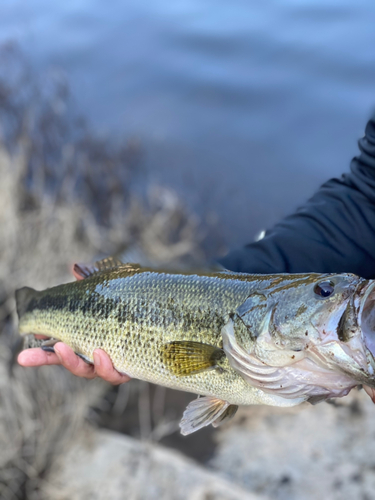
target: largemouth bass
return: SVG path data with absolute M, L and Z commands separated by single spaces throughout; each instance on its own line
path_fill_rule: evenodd
M 16 292 L 20 334 L 37 334 L 63 341 L 89 362 L 93 362 L 93 350 L 100 348 L 107 352 L 117 370 L 133 377 L 165 386 L 198 394 L 199 398 L 188 405 L 180 425 L 182 434 L 188 434 L 210 424 L 217 426 L 233 416 L 239 405 L 263 404 L 289 407 L 306 401 L 315 402 L 345 395 L 355 386 L 365 383 L 370 394 L 375 385 L 375 281 L 366 280 L 351 274 L 309 274 L 251 275 L 226 271 L 206 274 L 170 273 L 106 259 L 93 266 L 76 265 L 74 272 L 78 281 L 39 291 L 25 287 Z M 46 349 L 51 349 L 54 341 L 48 341 Z

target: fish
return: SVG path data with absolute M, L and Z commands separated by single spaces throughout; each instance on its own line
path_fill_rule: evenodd
M 307 401 L 314 404 L 331 398 L 344 396 L 357 385 L 364 385 L 369 395 L 375 394 L 375 280 L 367 280 L 349 273 L 333 274 L 308 273 L 263 275 L 239 273 L 224 270 L 208 272 L 174 272 L 144 267 L 108 258 L 91 265 L 76 264 L 73 271 L 77 281 L 60 285 L 39 292 L 27 286 L 16 291 L 20 335 L 46 335 L 42 348 L 53 351 L 54 342 L 63 341 L 88 363 L 93 363 L 93 353 L 96 348 L 103 349 L 110 357 L 115 368 L 131 377 L 199 395 L 187 407 L 180 422 L 181 434 L 187 435 L 211 424 L 216 427 L 232 418 L 240 405 L 261 404 L 284 407 L 291 407 Z

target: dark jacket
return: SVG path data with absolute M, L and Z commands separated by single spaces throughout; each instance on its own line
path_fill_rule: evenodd
M 250 244 L 241 249 L 233 251 L 219 261 L 224 267 L 233 271 L 254 273 L 341 272 L 351 272 L 366 278 L 375 278 L 375 113 L 367 125 L 364 137 L 359 140 L 360 154 L 352 160 L 350 168 L 351 172 L 343 175 L 340 179 L 332 179 L 325 183 L 309 201 L 292 215 L 287 217 L 266 232 L 264 239 Z

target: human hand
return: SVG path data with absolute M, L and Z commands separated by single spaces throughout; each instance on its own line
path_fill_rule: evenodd
M 57 342 L 54 347 L 54 352 L 47 352 L 39 348 L 35 348 L 27 349 L 21 352 L 18 357 L 18 363 L 25 367 L 33 367 L 45 365 L 61 365 L 75 375 L 89 379 L 100 377 L 114 385 L 118 385 L 129 381 L 131 379 L 127 375 L 119 373 L 113 366 L 112 362 L 108 355 L 101 349 L 94 350 L 94 364 L 88 364 L 83 359 L 76 355 L 72 349 L 62 342 Z

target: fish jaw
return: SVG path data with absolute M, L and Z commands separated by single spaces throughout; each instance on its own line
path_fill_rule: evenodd
M 369 355 L 369 361 L 373 369 L 373 374 L 375 371 L 375 280 L 370 280 L 363 292 L 363 296 L 359 306 L 358 319 L 358 323 L 361 329 L 362 338 Z
M 267 364 L 245 351 L 238 342 L 235 335 L 233 321 L 229 320 L 222 330 L 223 348 L 228 358 L 230 365 L 251 385 L 280 400 L 292 400 L 295 405 L 310 399 L 319 400 L 345 396 L 354 387 L 359 384 L 353 378 L 343 373 L 333 370 L 315 362 L 307 356 L 306 351 L 295 360 L 290 358 L 290 363 L 283 366 L 273 366 Z
M 345 310 L 339 320 L 336 319 L 337 327 L 331 329 L 329 334 L 320 343 L 316 343 L 310 351 L 310 356 L 319 364 L 319 359 L 327 366 L 340 371 L 350 376 L 360 384 L 364 384 L 375 388 L 375 280 L 361 280 L 352 295 L 349 299 Z
M 375 347 L 375 282 L 360 279 L 339 308 L 332 309 L 319 320 L 312 318 L 306 342 L 302 342 L 300 350 L 294 351 L 286 346 L 274 343 L 276 329 L 273 320 L 272 307 L 266 314 L 250 351 L 242 347 L 235 333 L 235 324 L 232 320 L 225 325 L 222 332 L 225 352 L 232 367 L 239 372 L 248 383 L 268 393 L 291 399 L 299 398 L 318 400 L 344 396 L 354 387 L 362 383 L 370 388 L 375 388 L 375 363 L 374 359 Z

